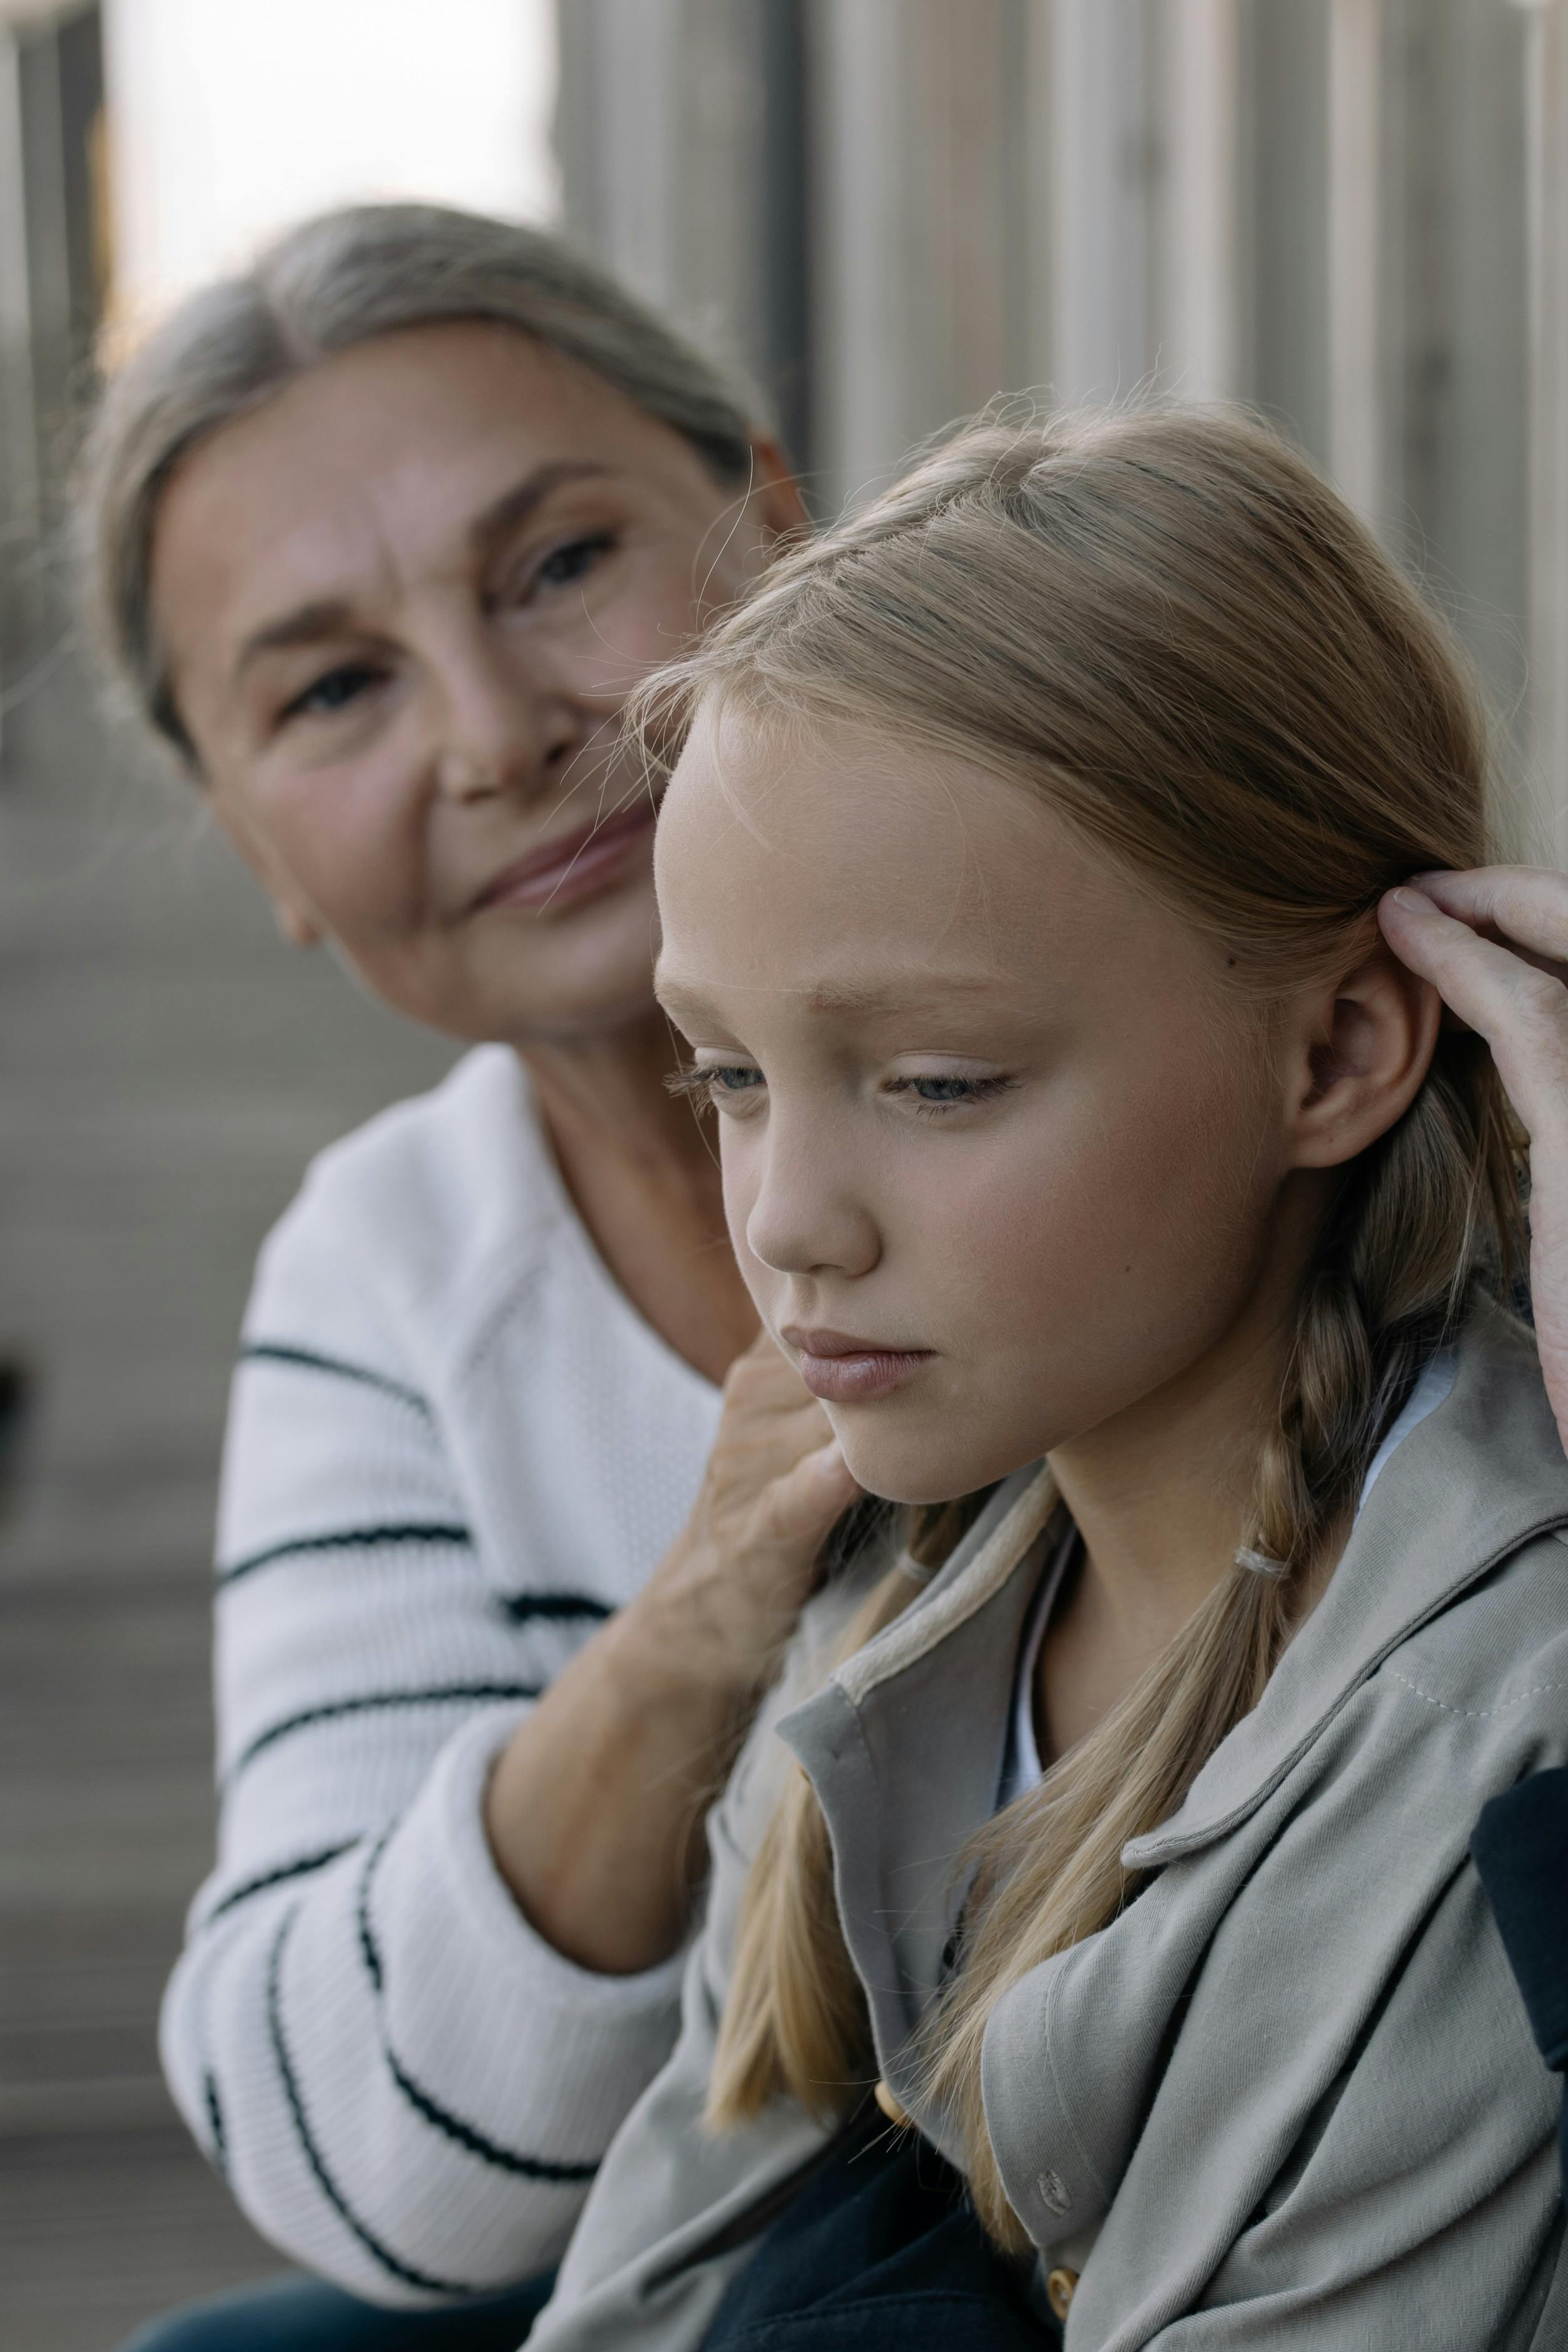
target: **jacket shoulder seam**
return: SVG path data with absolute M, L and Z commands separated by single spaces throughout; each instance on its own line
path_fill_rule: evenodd
M 1553 1694 L 1568 1688 L 1568 1682 L 1560 1681 L 1531 1686 L 1492 1707 L 1468 1708 L 1458 1706 L 1420 1685 L 1390 1665 L 1384 1669 L 1391 1678 L 1426 1704 L 1449 1715 L 1468 1719 L 1483 1719 L 1507 1713 L 1536 1696 Z

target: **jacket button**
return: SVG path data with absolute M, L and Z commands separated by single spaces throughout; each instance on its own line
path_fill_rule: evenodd
M 890 2123 L 900 2128 L 910 2126 L 911 2119 L 884 2080 L 879 2080 L 875 2086 L 874 2096 L 877 2105 Z
M 1079 2274 L 1068 2267 L 1056 2267 L 1048 2273 L 1046 2282 L 1047 2299 L 1053 2314 L 1059 2321 L 1066 2321 L 1072 2303 Z

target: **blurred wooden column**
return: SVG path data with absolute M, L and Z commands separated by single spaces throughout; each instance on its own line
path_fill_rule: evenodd
M 1381 0 L 1330 0 L 1328 85 L 1329 464 L 1342 495 L 1369 520 L 1377 520 L 1382 501 L 1379 297 Z
M 1242 390 L 1240 198 L 1242 100 L 1240 0 L 1170 0 L 1166 21 L 1168 115 L 1164 334 L 1161 357 L 1161 374 L 1184 397 L 1201 401 L 1234 397 Z
M 0 0 L 0 708 L 25 689 L 39 635 L 53 626 L 45 555 L 58 516 L 83 396 L 89 391 L 107 261 L 94 163 L 102 132 L 100 11 L 89 0 Z
M 1538 0 L 1530 9 L 1526 58 L 1530 270 L 1530 529 L 1529 732 L 1536 854 L 1560 863 L 1568 857 L 1568 8 L 1563 0 Z
M 822 501 L 828 509 L 885 478 L 915 441 L 1003 390 L 1023 388 L 1042 374 L 1037 285 L 1047 266 L 1038 185 L 1031 177 L 1030 130 L 1036 121 L 1044 5 L 1031 0 L 815 0 L 809 16 L 815 307 Z
M 0 742 L 3 746 L 5 706 L 19 664 L 26 658 L 30 600 L 27 577 L 38 532 L 37 456 L 31 367 L 31 308 L 26 225 L 20 55 L 15 31 L 0 22 Z
M 1243 237 L 1244 125 L 1247 121 L 1242 0 L 1049 0 L 1044 75 L 1047 102 L 1032 135 L 1046 144 L 1050 268 L 1047 302 L 1049 377 L 1064 403 L 1128 400 L 1156 390 L 1199 401 L 1232 397 L 1248 389 Z
M 1505 0 L 1383 0 L 1378 316 L 1383 433 L 1375 521 L 1389 545 L 1426 579 L 1452 614 L 1486 677 L 1505 726 L 1522 720 L 1530 534 L 1528 223 L 1525 18 Z M 1514 749 L 1524 751 L 1522 722 Z
M 722 357 L 742 367 L 769 397 L 794 455 L 809 466 L 813 434 L 808 328 L 805 0 L 558 0 L 561 81 L 557 131 L 566 229 L 585 248 Z
M 1164 160 L 1156 0 L 1051 0 L 1046 9 L 1047 108 L 1035 136 L 1044 138 L 1047 161 L 1051 267 L 1047 298 L 1049 376 L 1056 396 L 1067 405 L 1128 399 L 1153 380 L 1159 361 L 1161 247 L 1157 219 Z

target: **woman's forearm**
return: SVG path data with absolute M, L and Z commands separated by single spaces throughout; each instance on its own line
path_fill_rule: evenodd
M 701 1823 L 747 1719 L 749 1695 L 676 1675 L 626 1615 L 609 1623 L 572 1662 L 502 1751 L 491 1776 L 486 1804 L 486 1832 L 499 1869 L 534 1929 L 564 1957 L 597 1973 L 633 1974 L 658 1965 L 681 1943 L 702 1865 Z

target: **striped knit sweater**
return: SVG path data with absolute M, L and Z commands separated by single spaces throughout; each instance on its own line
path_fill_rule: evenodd
M 220 1824 L 218 1865 L 196 1898 L 163 2015 L 163 2062 L 182 2112 L 256 2225 L 300 2262 L 374 2300 L 419 2304 L 520 2281 L 559 2258 L 602 2151 L 670 2047 L 677 2028 L 680 1959 L 629 1979 L 594 1977 L 536 1937 L 497 1873 L 483 1835 L 480 1803 L 489 1763 L 530 1704 L 605 1615 L 637 1591 L 679 1528 L 717 1426 L 719 1393 L 669 1352 L 614 1286 L 570 1207 L 540 1134 L 521 1066 L 504 1047 L 482 1047 L 432 1096 L 396 1108 L 323 1155 L 263 1251 L 236 1376 L 220 1507 L 216 1659 Z

